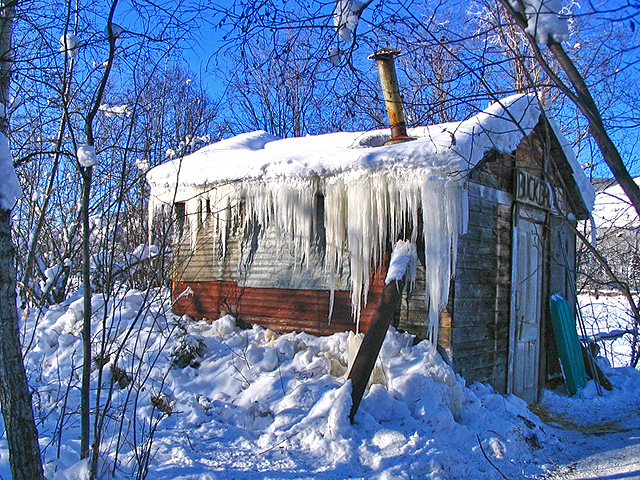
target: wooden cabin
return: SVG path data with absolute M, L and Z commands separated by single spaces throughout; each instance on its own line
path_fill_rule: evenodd
M 405 289 L 396 327 L 436 342 L 443 357 L 469 382 L 488 382 L 501 393 L 514 393 L 534 404 L 541 388 L 560 374 L 548 322 L 548 297 L 553 292 L 570 297 L 574 277 L 575 239 L 570 225 L 589 216 L 594 193 L 565 140 L 533 96 L 514 95 L 461 122 L 410 129 L 411 142 L 384 146 L 391 134 L 385 131 L 328 134 L 302 138 L 278 139 L 259 131 L 225 140 L 152 169 L 147 176 L 151 187 L 150 214 L 157 228 L 159 217 L 171 222 L 174 241 L 173 312 L 211 320 L 229 312 L 247 324 L 258 324 L 276 331 L 305 331 L 318 335 L 347 330 L 365 330 L 379 300 L 391 245 L 398 239 L 414 240 L 421 257 L 414 289 Z

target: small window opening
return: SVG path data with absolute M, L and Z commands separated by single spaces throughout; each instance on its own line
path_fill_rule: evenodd
M 185 216 L 186 215 L 185 204 L 184 202 L 176 202 L 174 205 L 175 224 L 175 228 L 176 238 L 181 238 L 184 232 Z
M 326 250 L 326 231 L 324 217 L 325 214 L 324 195 L 318 194 L 316 197 L 315 220 L 314 225 L 314 242 L 316 245 L 319 253 L 323 254 Z

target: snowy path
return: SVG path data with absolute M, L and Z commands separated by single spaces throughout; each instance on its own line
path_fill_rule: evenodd
M 640 479 L 640 411 L 636 408 L 629 408 L 625 407 L 612 409 L 609 413 L 601 409 L 598 413 L 598 421 L 593 423 L 575 423 L 565 417 L 556 419 L 564 428 L 563 443 L 572 453 L 573 462 L 560 466 L 554 473 L 544 478 L 556 480 L 584 480 L 589 479 L 618 480 Z M 580 415 L 589 414 L 581 411 Z

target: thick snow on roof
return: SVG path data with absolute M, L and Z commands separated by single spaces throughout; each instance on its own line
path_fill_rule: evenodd
M 263 131 L 250 132 L 207 146 L 188 156 L 170 161 L 149 171 L 147 175 L 152 195 L 166 201 L 188 199 L 193 197 L 196 190 L 239 180 L 331 176 L 352 171 L 414 170 L 419 169 L 439 176 L 465 172 L 474 167 L 491 148 L 504 152 L 512 152 L 524 137 L 530 133 L 538 122 L 541 111 L 536 97 L 524 95 L 513 95 L 491 105 L 485 110 L 465 121 L 410 129 L 408 134 L 418 138 L 414 141 L 388 146 L 382 145 L 390 136 L 387 129 L 367 132 L 344 132 L 293 138 L 280 139 Z M 585 203 L 589 206 L 593 190 L 571 153 L 575 164 L 574 175 L 578 184 L 586 193 Z

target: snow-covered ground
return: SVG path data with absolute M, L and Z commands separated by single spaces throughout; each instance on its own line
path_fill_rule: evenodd
M 622 295 L 610 294 L 599 294 L 598 296 L 588 295 L 579 295 L 578 300 L 585 327 L 585 333 L 591 341 L 595 340 L 599 348 L 599 356 L 603 357 L 611 366 L 618 367 L 628 366 L 630 357 L 633 338 L 630 332 L 633 328 L 633 317 L 628 302 Z
M 164 289 L 146 292 L 130 291 L 110 300 L 96 294 L 93 299 L 95 337 L 92 406 L 99 380 L 102 386 L 99 419 L 102 423 L 100 478 L 133 478 L 147 471 L 148 479 L 330 479 L 363 478 L 396 479 L 460 479 L 539 478 L 563 465 L 571 465 L 591 452 L 615 446 L 606 436 L 583 435 L 594 428 L 622 429 L 625 424 L 639 425 L 640 372 L 628 368 L 606 369 L 616 389 L 598 398 L 592 383 L 573 399 L 560 392 L 545 392 L 536 416 L 518 397 L 497 395 L 488 385 L 466 385 L 424 341 L 413 347 L 413 337 L 390 330 L 381 351 L 382 370 L 364 398 L 353 425 L 349 423 L 350 385 L 345 379 L 348 333 L 318 338 L 303 333 L 279 335 L 264 329 L 239 330 L 229 315 L 212 323 L 193 322 L 170 314 L 169 295 Z M 33 312 L 24 320 L 26 363 L 34 396 L 47 479 L 82 479 L 87 466 L 79 460 L 79 401 L 82 301 L 80 297 L 39 313 Z M 0 439 L 0 476 L 10 478 L 5 438 Z M 104 365 L 100 381 L 98 363 Z

